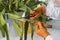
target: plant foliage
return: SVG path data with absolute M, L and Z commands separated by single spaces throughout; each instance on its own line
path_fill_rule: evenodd
M 16 20 L 23 21 L 21 22 L 26 21 L 23 19 L 29 19 L 30 17 L 29 18 L 30 14 L 29 11 L 31 10 L 39 4 L 45 4 L 46 6 L 46 3 L 41 1 L 35 0 L 0 0 L 0 29 L 2 33 L 2 35 L 4 38 L 6 33 L 6 36 L 7 40 L 9 40 L 9 37 L 6 23 L 5 20 L 6 22 L 5 18 L 5 14 L 9 15 L 8 16 L 9 17 L 10 17 L 14 26 L 14 27 L 16 30 L 19 36 L 20 36 L 21 33 L 19 29 L 21 28 L 18 27 L 18 23 L 17 25 Z M 25 31 L 24 29 L 25 33 L 24 31 L 25 37 L 25 39 L 23 40 L 27 40 L 27 33 L 29 22 L 27 20 L 24 25 L 25 25 Z M 23 18 L 20 16 L 19 15 L 18 11 L 19 12 L 25 12 L 25 16 L 28 18 Z M 6 17 L 7 17 L 7 16 L 6 16 Z

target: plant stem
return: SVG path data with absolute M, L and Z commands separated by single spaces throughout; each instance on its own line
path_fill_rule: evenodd
M 11 5 L 9 5 L 9 11 L 11 11 Z
M 28 26 L 29 22 L 27 20 L 25 23 L 25 27 L 24 30 L 25 28 L 24 36 L 24 40 L 27 40 L 27 36 Z

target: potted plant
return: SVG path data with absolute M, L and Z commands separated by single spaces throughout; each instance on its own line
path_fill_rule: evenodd
M 31 10 L 37 6 L 39 4 L 45 4 L 46 6 L 46 3 L 38 0 L 0 0 L 0 29 L 2 33 L 2 35 L 4 38 L 6 34 L 6 36 L 7 40 L 9 40 L 9 36 L 6 23 L 5 16 L 6 13 L 8 15 L 6 17 L 9 18 L 10 17 L 14 26 L 15 29 L 18 34 L 18 35 L 20 38 L 20 40 L 22 40 L 23 31 L 19 30 L 21 29 L 19 26 L 17 21 L 21 22 L 22 24 L 24 21 L 24 40 L 28 39 L 27 38 L 27 33 L 28 29 L 29 21 L 26 21 L 26 19 L 29 20 L 30 18 L 30 10 Z M 18 12 L 25 12 L 25 17 L 23 17 L 19 16 L 20 13 Z M 32 36 L 33 39 L 33 32 L 32 33 L 31 37 Z M 32 26 L 32 32 L 33 30 L 33 28 Z M 31 25 L 33 26 L 32 23 Z M 22 30 L 23 30 L 23 29 L 22 28 Z

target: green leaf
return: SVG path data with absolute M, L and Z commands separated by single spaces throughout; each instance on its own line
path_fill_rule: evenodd
M 3 0 L 0 0 L 0 4 L 2 1 Z
M 5 31 L 0 21 L 0 29 L 2 33 L 2 36 L 5 37 Z
M 8 16 L 13 19 L 16 19 L 20 21 L 25 22 L 25 19 L 20 17 L 19 15 L 18 17 L 17 11 L 16 13 L 17 15 L 13 14 L 10 14 L 9 12 Z
M 13 14 L 9 13 L 8 16 L 13 19 L 17 19 L 21 17 L 18 15 Z
M 4 18 L 2 14 L 0 14 L 0 26 L 3 38 L 4 36 L 5 38 L 5 34 L 6 32 L 6 36 L 7 40 L 9 40 L 9 37 L 7 28 Z
M 30 8 L 26 6 L 27 10 L 26 8 L 27 11 L 25 13 L 26 18 L 29 19 L 30 17 Z
M 19 18 L 21 19 L 16 19 L 22 22 L 25 22 L 25 19 L 23 18 Z
M 18 15 L 20 14 L 16 11 L 14 11 L 14 14 Z
M 0 27 L 2 34 L 3 37 L 5 37 L 5 32 L 6 34 L 6 36 L 7 40 L 9 40 L 9 37 L 7 27 L 4 19 L 2 17 L 4 16 L 0 16 L 1 20 L 0 18 Z
M 23 7 L 24 5 L 23 1 L 21 2 L 19 2 L 19 7 Z
M 5 25 L 5 21 L 2 14 L 0 16 L 0 20 L 2 25 Z
M 2 9 L 4 10 L 0 13 L 3 15 L 5 14 L 5 9 Z
M 25 29 L 24 34 L 24 40 L 27 40 L 27 36 L 28 28 L 29 22 L 26 21 L 25 24 L 24 31 Z
M 18 10 L 19 0 L 14 0 L 16 1 L 15 8 L 16 6 L 16 10 Z
M 29 0 L 31 1 L 26 5 L 31 8 L 31 9 L 35 7 L 39 4 L 43 4 L 46 5 L 46 3 L 45 2 L 36 0 L 37 1 L 33 0 Z
M 6 35 L 6 39 L 9 40 L 9 36 L 8 31 L 6 23 L 3 27 Z
M 20 7 L 19 10 L 26 12 L 26 7 Z
M 31 1 L 29 0 L 27 0 L 26 3 L 27 4 Z
M 7 40 L 9 40 L 9 38 L 8 33 L 6 28 L 5 30 L 6 26 L 4 25 L 6 25 L 5 21 L 3 15 L 4 17 L 5 10 L 3 10 L 0 15 L 0 23 L 1 25 L 0 26 L 3 38 L 4 36 L 5 38 L 5 33 L 7 33 L 6 36 L 7 36 Z
M 15 20 L 12 19 L 12 22 L 16 31 L 17 31 L 19 38 L 21 35 L 22 30 L 20 30 L 20 29 L 15 21 Z

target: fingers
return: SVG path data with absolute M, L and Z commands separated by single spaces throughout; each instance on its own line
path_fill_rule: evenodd
M 46 11 L 46 6 L 41 6 L 42 10 L 42 13 L 45 13 Z
M 40 36 L 44 38 L 45 38 L 49 35 L 49 31 L 48 33 L 47 30 L 43 27 L 41 22 L 39 20 L 36 24 L 36 33 Z
M 37 23 L 38 24 L 40 29 L 43 28 L 42 24 L 39 20 Z
M 39 13 L 37 11 L 34 17 L 34 18 L 38 18 L 42 15 Z
M 36 23 L 36 32 L 42 29 L 43 29 L 43 27 L 40 21 Z

